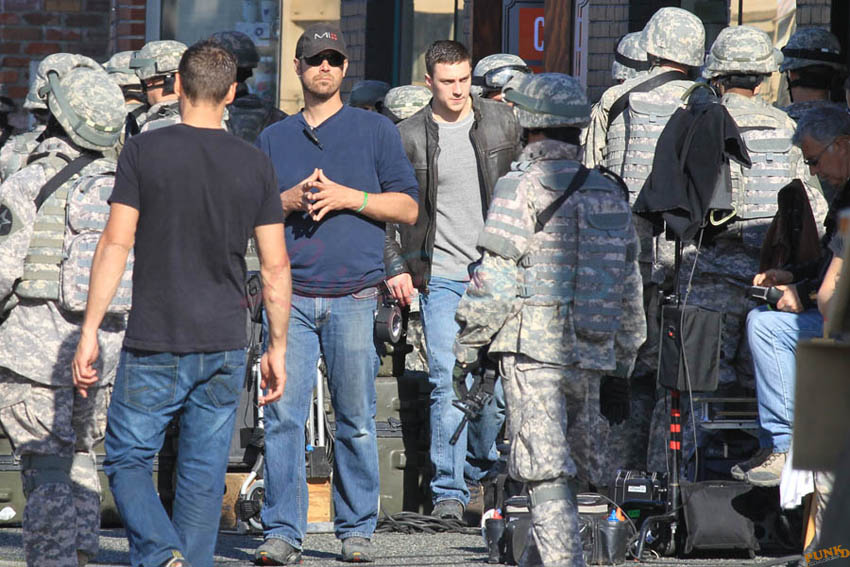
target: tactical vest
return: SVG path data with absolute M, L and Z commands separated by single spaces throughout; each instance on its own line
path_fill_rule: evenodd
M 19 298 L 36 299 L 57 301 L 61 308 L 70 312 L 81 313 L 85 311 L 90 273 L 96 246 L 108 219 L 110 208 L 107 202 L 114 184 L 115 161 L 99 159 L 86 166 L 80 174 L 73 176 L 48 197 L 38 210 L 28 251 L 24 261 L 23 276 L 16 286 L 15 293 Z M 132 294 L 132 251 L 117 291 L 107 312 L 114 314 L 129 312 Z
M 769 113 L 759 112 L 759 108 L 743 109 L 733 107 L 728 110 L 738 126 L 752 162 L 752 167 L 746 168 L 735 162 L 730 165 L 732 180 L 732 195 L 737 221 L 732 227 L 733 234 L 739 235 L 747 246 L 760 248 L 768 228 L 778 209 L 778 193 L 794 176 L 792 131 Z
M 676 110 L 685 106 L 689 94 L 687 90 L 692 83 L 688 81 L 676 80 L 666 84 L 678 86 L 687 94 L 680 97 L 670 93 L 670 87 L 666 86 L 663 91 L 661 87 L 649 92 L 631 92 L 628 96 L 628 107 L 612 121 L 609 127 L 604 165 L 622 177 L 629 189 L 629 202 L 633 204 L 651 171 L 656 147 L 661 134 L 670 118 Z
M 518 200 L 515 195 L 524 175 L 515 169 L 497 183 L 485 230 L 479 239 L 479 246 L 506 258 L 514 258 L 518 265 L 516 298 L 508 318 L 491 345 L 491 352 L 521 352 L 538 360 L 590 369 L 611 370 L 616 366 L 614 343 L 622 319 L 627 263 L 636 260 L 636 242 L 630 213 L 624 190 L 598 170 L 589 170 L 586 178 L 542 226 L 528 227 L 523 207 L 534 206 L 536 221 L 571 185 L 575 177 L 576 162 L 567 160 L 536 162 L 542 171 L 525 172 L 536 182 L 530 183 L 527 198 Z

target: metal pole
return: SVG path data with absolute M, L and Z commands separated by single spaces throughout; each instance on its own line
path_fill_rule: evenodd
M 739 0 L 738 5 L 738 24 L 739 26 L 743 25 L 743 0 Z

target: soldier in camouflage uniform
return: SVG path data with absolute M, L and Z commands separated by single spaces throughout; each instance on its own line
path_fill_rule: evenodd
M 702 22 L 688 11 L 678 8 L 662 8 L 654 14 L 643 30 L 640 45 L 646 51 L 650 66 L 648 73 L 628 80 L 607 90 L 592 110 L 590 124 L 585 133 L 584 164 L 589 167 L 602 165 L 621 175 L 628 186 L 632 204 L 650 173 L 657 141 L 670 115 L 685 102 L 681 99 L 694 84 L 692 77 L 704 58 L 705 31 Z M 653 239 L 651 225 L 644 219 L 636 216 L 635 223 L 641 242 L 640 263 L 647 328 L 647 341 L 641 349 L 635 369 L 635 379 L 631 381 L 631 399 L 628 413 L 623 423 L 612 423 L 609 442 L 612 458 L 607 480 L 612 479 L 618 469 L 641 469 L 645 468 L 652 409 L 655 404 L 655 383 L 658 351 L 659 321 L 658 293 L 661 287 L 671 287 L 674 247 L 661 236 Z M 647 80 L 666 81 L 647 92 L 631 92 Z M 609 114 L 617 101 L 626 95 L 628 103 L 622 112 Z
M 627 80 L 644 75 L 649 69 L 649 64 L 647 60 L 647 54 L 645 50 L 641 45 L 642 32 L 633 32 L 623 36 L 618 43 L 615 52 L 615 58 L 612 64 L 612 77 L 619 85 Z
M 582 86 L 574 77 L 549 73 L 529 76 L 505 95 L 514 105 L 529 142 L 510 173 L 499 180 L 478 246 L 484 253 L 455 315 L 461 327 L 454 344 L 457 376 L 480 363 L 482 357 L 501 358 L 501 371 L 507 402 L 510 445 L 509 475 L 528 484 L 531 506 L 532 533 L 545 567 L 584 566 L 575 501 L 569 482 L 574 476 L 598 485 L 603 481 L 607 424 L 600 414 L 599 381 L 607 374 L 627 381 L 639 346 L 645 340 L 645 323 L 640 295 L 641 283 L 637 261 L 638 243 L 624 188 L 614 176 L 580 166 L 579 129 L 588 123 L 590 109 Z M 528 566 L 531 559 L 526 553 L 519 565 Z
M 430 102 L 432 95 L 431 91 L 424 86 L 408 85 L 391 88 L 385 95 L 383 107 L 381 112 L 395 123 L 397 123 L 411 116 L 420 110 Z
M 503 100 L 502 88 L 512 79 L 519 78 L 532 73 L 532 72 L 523 59 L 516 55 L 500 53 L 490 55 L 483 58 L 475 65 L 472 75 L 472 81 L 471 94 L 499 101 Z
M 824 101 L 829 101 L 833 87 L 837 86 L 846 70 L 838 38 L 827 30 L 819 28 L 805 28 L 794 33 L 782 50 L 784 58 L 778 70 L 786 74 L 790 96 L 792 103 L 784 109 L 796 122 L 803 113 L 817 106 Z
M 766 33 L 750 26 L 736 26 L 723 29 L 712 46 L 703 73 L 722 97 L 720 101 L 737 124 L 753 165 L 748 168 L 735 161 L 730 164 L 735 217 L 709 245 L 687 245 L 683 251 L 681 296 L 687 303 L 723 313 L 723 322 L 719 380 L 722 385 L 741 385 L 751 388 L 754 383 L 751 357 L 745 336 L 746 315 L 753 306 L 746 293 L 759 267 L 760 249 L 768 227 L 777 211 L 779 190 L 796 177 L 803 181 L 815 218 L 818 222 L 826 216 L 827 206 L 817 180 L 810 175 L 800 150 L 792 144 L 795 123 L 782 111 L 763 102 L 757 95 L 761 83 L 777 70 L 781 55 L 773 46 Z M 667 414 L 660 399 L 655 412 L 651 443 L 650 470 L 664 470 Z M 687 455 L 692 452 L 693 434 L 683 436 Z
M 818 108 L 830 102 L 831 92 L 840 81 L 840 77 L 847 72 L 841 53 L 841 46 L 837 37 L 828 31 L 820 28 L 808 28 L 799 30 L 793 34 L 782 51 L 784 58 L 780 66 L 780 71 L 786 74 L 791 102 L 784 109 L 794 121 L 798 121 L 806 111 Z M 821 178 L 821 186 L 827 202 L 831 202 L 838 189 Z
M 274 123 L 284 119 L 287 115 L 268 101 L 255 94 L 250 92 L 246 82 L 253 74 L 253 69 L 257 67 L 260 59 L 258 51 L 253 41 L 246 34 L 236 31 L 215 32 L 210 39 L 218 43 L 233 53 L 237 60 L 237 87 L 235 100 L 227 108 L 226 126 L 228 130 L 253 144 L 262 130 Z
M 347 103 L 351 106 L 375 112 L 381 112 L 385 96 L 390 89 L 390 85 L 384 81 L 374 80 L 363 80 L 356 83 L 351 90 Z
M 36 151 L 45 154 L 0 185 L 0 289 L 8 314 L 0 329 L 0 422 L 20 461 L 23 487 L 27 502 L 23 517 L 23 539 L 28 567 L 78 567 L 97 554 L 100 517 L 100 490 L 93 448 L 105 434 L 106 412 L 124 330 L 124 315 L 113 316 L 99 335 L 103 361 L 101 371 L 108 380 L 84 396 L 74 391 L 70 365 L 79 336 L 86 299 L 87 271 L 93 250 L 85 251 L 91 223 L 105 224 L 115 164 L 101 153 L 113 149 L 124 122 L 124 101 L 120 90 L 103 71 L 73 65 L 73 55 L 53 55 L 54 66 L 39 66 L 37 91 L 63 133 L 42 142 Z M 65 168 L 68 159 L 83 168 L 63 181 L 52 193 L 40 195 L 41 188 Z M 129 290 L 124 294 L 129 304 Z
M 142 84 L 150 108 L 140 120 L 140 132 L 180 123 L 178 97 L 174 90 L 174 79 L 177 72 L 180 60 L 187 47 L 184 43 L 171 40 L 149 42 L 134 53 L 130 61 L 130 68 L 134 69 Z
M 9 122 L 8 118 L 11 113 L 15 112 L 16 106 L 12 99 L 4 95 L 4 89 L 2 84 L 0 84 L 0 148 L 2 148 L 6 142 L 12 135 L 16 133 L 15 129 Z
M 89 57 L 74 54 L 61 53 L 49 55 L 40 62 L 23 105 L 34 116 L 35 124 L 33 130 L 11 137 L 0 152 L 0 183 L 27 165 L 27 159 L 40 143 L 54 134 L 54 131 L 47 132 L 49 113 L 43 93 L 38 92 L 47 89 L 46 69 L 63 75 L 73 68 L 78 67 L 85 67 L 98 70 L 102 68 L 98 63 Z
M 124 95 L 127 114 L 125 128 L 122 134 L 121 142 L 127 136 L 135 135 L 141 129 L 140 120 L 149 109 L 146 96 L 142 88 L 142 83 L 135 71 L 129 66 L 133 55 L 134 51 L 124 51 L 114 54 L 103 66 L 114 82 L 119 85 Z

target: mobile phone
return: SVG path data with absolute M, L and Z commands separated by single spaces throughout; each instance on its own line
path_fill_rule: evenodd
M 748 295 L 749 297 L 775 306 L 779 300 L 783 295 L 783 291 L 776 288 L 777 287 L 754 286 L 748 287 Z

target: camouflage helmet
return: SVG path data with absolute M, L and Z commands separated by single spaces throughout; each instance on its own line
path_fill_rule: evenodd
M 130 66 L 130 61 L 133 55 L 134 51 L 123 51 L 113 55 L 103 66 L 112 80 L 121 87 L 141 85 L 141 82 L 135 72 Z
M 97 70 L 102 70 L 102 66 L 91 58 L 81 55 L 65 53 L 57 53 L 46 56 L 39 64 L 35 75 L 31 81 L 29 91 L 24 102 L 23 107 L 30 110 L 47 110 L 48 74 L 55 73 L 61 78 L 74 68 L 81 67 Z
M 559 73 L 543 73 L 524 77 L 520 83 L 505 93 L 504 100 L 513 103 L 519 123 L 523 128 L 536 129 L 567 127 L 582 128 L 589 123 L 591 109 L 584 88 L 577 78 Z
M 387 93 L 391 88 L 389 84 L 383 81 L 375 80 L 361 80 L 354 85 L 350 93 L 348 100 L 349 105 L 355 107 L 370 107 L 377 108 L 384 100 Z
M 781 52 L 773 47 L 770 38 L 765 32 L 753 27 L 742 25 L 723 29 L 713 43 L 703 71 L 703 78 L 710 79 L 731 74 L 769 74 L 778 70 L 778 65 L 782 58 Z
M 641 72 L 649 70 L 646 51 L 641 46 L 641 40 L 642 32 L 632 32 L 623 36 L 618 43 L 615 52 L 615 59 L 612 65 L 612 79 L 623 81 L 637 76 Z
M 705 50 L 705 29 L 701 20 L 689 11 L 675 7 L 664 7 L 655 12 L 643 30 L 640 45 L 651 56 L 692 67 L 699 67 L 703 65 Z
M 114 147 L 125 124 L 126 111 L 122 91 L 102 69 L 74 68 L 60 78 L 59 74 L 51 71 L 47 76 L 48 86 L 47 107 L 74 143 L 84 148 L 103 151 Z
M 214 41 L 232 53 L 237 58 L 237 66 L 241 68 L 255 68 L 259 65 L 260 56 L 255 44 L 248 35 L 238 31 L 222 31 L 211 34 L 210 39 Z
M 413 115 L 429 103 L 432 97 L 431 91 L 424 86 L 408 85 L 393 88 L 388 91 L 384 97 L 383 112 L 396 122 L 406 119 Z
M 134 53 L 130 62 L 130 67 L 134 69 L 139 79 L 143 81 L 154 77 L 173 74 L 177 72 L 180 60 L 187 47 L 184 43 L 172 40 L 164 40 L 162 41 L 153 41 L 146 44 L 139 50 Z
M 838 70 L 844 70 L 844 64 L 841 55 L 841 47 L 838 38 L 827 30 L 819 28 L 807 28 L 796 31 L 790 38 L 788 42 L 782 49 L 784 59 L 780 67 L 781 72 L 815 66 L 828 66 Z
M 487 55 L 476 64 L 473 70 L 471 93 L 477 96 L 484 96 L 493 92 L 499 91 L 514 77 L 518 75 L 526 75 L 532 72 L 523 59 L 517 55 L 504 53 Z

